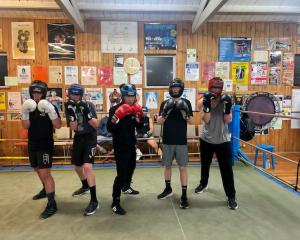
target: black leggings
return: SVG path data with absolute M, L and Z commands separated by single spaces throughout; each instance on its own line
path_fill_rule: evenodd
M 116 161 L 116 165 L 117 175 L 114 181 L 112 197 L 115 199 L 115 198 L 119 198 L 121 194 L 121 189 L 124 187 L 130 187 L 131 182 L 132 178 L 136 165 L 136 151 L 135 146 L 125 146 L 127 147 L 115 148 L 114 147 L 114 152 Z
M 204 186 L 208 185 L 209 173 L 210 167 L 214 153 L 216 153 L 217 158 L 219 165 L 220 170 L 224 189 L 227 197 L 230 198 L 235 198 L 235 193 L 236 195 L 234 184 L 234 179 L 232 167 L 232 158 L 231 143 L 227 142 L 219 144 L 212 144 L 200 139 L 201 166 L 201 179 L 200 183 Z

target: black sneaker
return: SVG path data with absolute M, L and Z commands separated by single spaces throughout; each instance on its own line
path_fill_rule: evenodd
M 113 212 L 119 215 L 125 215 L 126 213 L 126 211 L 119 205 L 121 204 L 117 204 L 113 205 L 113 203 L 111 207 Z
M 41 219 L 46 219 L 50 217 L 56 213 L 57 212 L 57 208 L 56 201 L 54 204 L 50 204 L 48 203 L 44 211 L 41 213 L 40 218 Z
M 123 188 L 122 191 L 124 194 L 137 195 L 139 194 L 139 191 L 132 189 L 134 188 L 128 187 L 130 188 Z
M 228 208 L 234 210 L 236 210 L 238 207 L 238 205 L 235 199 L 233 198 L 228 198 Z
M 85 208 L 84 212 L 84 216 L 89 216 L 94 214 L 99 207 L 99 206 L 98 202 L 96 202 L 90 201 L 89 205 Z
M 46 192 L 44 188 L 42 190 L 31 198 L 34 200 L 39 200 L 40 199 L 48 197 L 46 196 Z
M 189 204 L 187 198 L 181 198 L 180 204 L 180 208 L 184 209 L 188 209 L 189 208 Z
M 89 188 L 84 188 L 82 187 L 80 188 L 74 192 L 73 192 L 72 196 L 74 197 L 83 195 L 88 193 L 89 192 Z
M 169 189 L 165 188 L 163 192 L 156 197 L 159 199 L 167 199 L 165 198 L 169 197 L 173 195 L 172 190 L 172 188 Z
M 195 188 L 195 193 L 199 194 L 203 192 L 208 189 L 208 188 L 207 184 L 206 186 L 204 186 L 201 184 L 199 184 L 199 186 Z

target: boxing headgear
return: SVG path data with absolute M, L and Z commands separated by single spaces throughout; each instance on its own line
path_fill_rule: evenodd
M 218 77 L 213 77 L 215 78 L 210 79 L 208 85 L 208 91 L 220 96 L 222 92 L 224 83 L 222 79 Z M 215 92 L 214 93 L 213 88 L 217 88 L 222 90 L 221 91 Z
M 172 80 L 169 85 L 169 93 L 171 97 L 175 98 L 179 98 L 183 94 L 184 88 L 184 84 L 182 80 L 178 78 L 176 78 Z M 173 88 L 175 87 L 179 87 L 180 89 L 178 94 L 175 94 L 172 89 Z
M 73 94 L 73 95 L 77 95 L 81 97 L 83 96 L 84 92 L 84 88 L 79 84 L 72 84 L 68 89 L 68 95 Z
M 47 85 L 46 83 L 39 80 L 34 80 L 29 88 L 29 90 L 30 98 L 33 99 L 33 93 L 41 93 L 42 95 L 42 97 L 40 98 L 44 99 L 46 98 L 47 90 Z
M 136 92 L 137 93 L 135 85 L 131 84 L 121 84 L 120 86 L 120 90 L 122 99 L 124 99 L 125 96 L 136 96 Z

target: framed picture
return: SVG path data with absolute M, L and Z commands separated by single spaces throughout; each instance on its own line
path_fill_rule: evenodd
M 251 58 L 251 38 L 219 38 L 219 61 L 222 62 L 249 62 Z

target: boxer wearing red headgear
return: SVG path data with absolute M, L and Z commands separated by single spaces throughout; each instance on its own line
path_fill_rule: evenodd
M 204 123 L 200 137 L 201 178 L 199 186 L 195 189 L 195 193 L 201 193 L 208 188 L 209 170 L 213 155 L 216 154 L 219 164 L 223 185 L 228 201 L 228 207 L 233 210 L 238 208 L 235 198 L 236 192 L 235 192 L 233 172 L 231 163 L 232 159 L 231 144 L 230 134 L 228 128 L 228 123 L 231 122 L 232 116 L 231 112 L 232 100 L 230 96 L 226 94 L 222 95 L 223 81 L 221 78 L 215 77 L 209 81 L 208 88 L 208 92 L 204 94 L 203 98 L 198 101 L 198 108 L 202 113 L 202 119 Z

